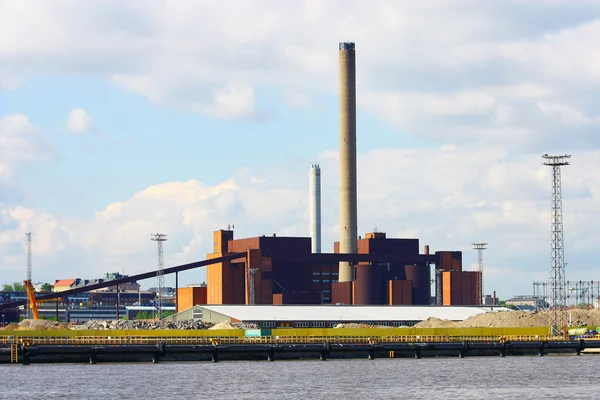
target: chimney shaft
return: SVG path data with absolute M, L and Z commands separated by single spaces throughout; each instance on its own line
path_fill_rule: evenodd
M 340 114 L 340 244 L 339 249 L 340 253 L 357 253 L 357 179 L 356 156 L 356 92 L 355 69 L 355 44 L 350 42 L 341 42 L 339 46 L 339 78 Z M 339 271 L 339 282 L 353 281 L 352 265 L 348 262 L 340 262 Z
M 312 253 L 321 253 L 321 172 L 318 164 L 312 164 L 310 172 L 310 208 L 309 212 L 310 216 L 310 230 Z

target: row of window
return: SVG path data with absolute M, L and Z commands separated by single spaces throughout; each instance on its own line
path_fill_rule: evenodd
M 318 279 L 313 279 L 312 282 L 315 283 L 322 283 L 320 282 L 327 283 L 331 282 L 334 283 L 339 281 L 336 278 L 335 280 L 325 279 L 320 280 Z
M 313 272 L 312 275 L 332 275 L 337 276 L 340 274 L 337 272 L 332 272 L 334 273 L 326 272 Z

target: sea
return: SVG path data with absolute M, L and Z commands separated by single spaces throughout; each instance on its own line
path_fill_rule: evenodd
M 0 399 L 258 399 L 262 400 L 281 399 L 501 399 L 600 399 L 599 356 L 549 355 L 544 357 L 530 356 L 443 358 L 430 358 L 414 359 L 405 358 L 368 360 L 364 359 L 279 361 L 168 362 L 156 364 L 148 363 L 62 364 L 0 365 Z

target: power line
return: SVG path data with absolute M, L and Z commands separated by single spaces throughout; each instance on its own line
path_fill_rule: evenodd
M 151 234 L 151 240 L 157 242 L 158 252 L 157 257 L 158 269 L 157 276 L 158 280 L 158 284 L 156 300 L 157 311 L 159 320 L 163 319 L 162 318 L 162 310 L 163 306 L 162 302 L 162 298 L 164 294 L 164 269 L 163 246 L 163 242 L 168 240 L 166 234 L 160 233 Z
M 560 312 L 566 308 L 567 291 L 565 273 L 564 250 L 563 221 L 562 198 L 561 167 L 570 165 L 568 160 L 572 155 L 567 155 L 551 156 L 545 153 L 542 157 L 544 160 L 543 165 L 552 167 L 552 187 L 551 210 L 551 255 L 550 278 L 550 294 L 549 299 L 552 310 L 551 317 L 551 326 L 555 332 L 559 332 L 561 327 L 566 324 L 566 317 Z

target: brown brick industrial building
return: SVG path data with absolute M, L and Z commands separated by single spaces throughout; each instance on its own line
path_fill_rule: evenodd
M 475 291 L 476 272 L 462 271 L 462 252 L 437 252 L 431 255 L 426 245 L 424 254 L 419 254 L 419 239 L 399 239 L 387 238 L 384 232 L 368 233 L 364 238 L 358 238 L 358 254 L 344 255 L 344 259 L 354 264 L 355 278 L 352 282 L 338 282 L 338 268 L 341 255 L 337 254 L 340 246 L 335 242 L 333 254 L 311 252 L 311 238 L 264 236 L 242 239 L 234 239 L 232 230 L 214 231 L 214 251 L 208 255 L 209 260 L 232 253 L 247 252 L 248 266 L 243 259 L 207 265 L 206 300 L 206 304 L 250 304 L 250 273 L 254 274 L 254 304 L 310 304 L 333 303 L 372 305 L 431 305 L 431 280 L 430 265 L 434 264 L 442 273 L 436 275 L 442 277 L 441 285 L 443 305 L 479 305 Z M 185 294 L 199 301 L 202 296 L 196 298 L 191 294 Z

